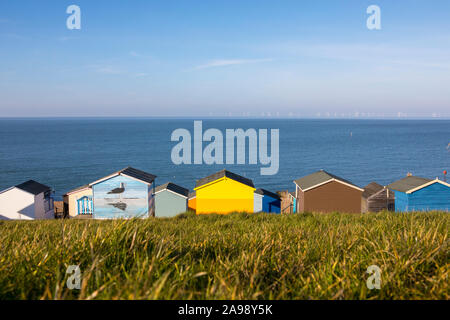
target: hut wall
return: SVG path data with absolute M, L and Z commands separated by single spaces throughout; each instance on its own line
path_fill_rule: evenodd
M 296 212 L 301 213 L 305 211 L 305 193 L 299 189 L 298 190 L 297 195 L 298 195 L 296 203 L 297 209 L 296 207 Z
M 424 188 L 407 195 L 408 197 L 408 204 L 407 211 L 424 211 L 433 210 L 450 211 L 450 187 L 448 187 L 439 183 L 435 183 Z
M 362 191 L 338 182 L 333 181 L 313 189 L 309 190 L 304 193 L 304 211 L 319 212 L 332 212 L 337 211 L 343 213 L 361 213 L 361 203 Z
M 207 185 L 194 189 L 196 190 L 197 204 L 197 214 L 219 213 L 224 214 L 234 212 L 245 212 L 254 213 L 254 194 L 255 188 L 246 185 L 231 179 L 226 178 L 224 179 L 219 179 Z
M 255 193 L 254 196 L 254 212 L 259 212 L 263 211 L 263 195 L 261 195 L 257 193 Z
M 83 189 L 73 193 L 64 196 L 64 203 L 67 204 L 68 212 L 64 214 L 68 214 L 68 217 L 74 217 L 78 216 L 78 205 L 77 201 L 82 198 L 86 196 L 88 197 L 92 197 L 92 189 L 88 188 L 87 189 Z
M 279 199 L 276 199 L 269 196 L 265 195 L 262 200 L 262 210 L 263 212 L 272 213 L 281 213 L 281 209 L 280 207 L 281 203 Z
M 129 218 L 138 217 L 149 217 L 149 206 L 152 205 L 152 199 L 149 199 L 149 196 L 151 188 L 145 183 L 122 175 L 119 175 L 112 178 L 96 184 L 92 186 L 93 192 L 93 200 L 94 212 L 93 217 L 97 219 Z M 123 193 L 115 194 L 109 193 L 114 189 L 119 188 L 123 183 L 125 187 L 125 191 Z
M 187 200 L 186 198 L 174 193 L 167 190 L 163 190 L 155 194 L 155 217 L 172 217 L 187 211 Z
M 195 212 L 196 210 L 196 197 L 189 199 L 188 202 L 188 209 Z

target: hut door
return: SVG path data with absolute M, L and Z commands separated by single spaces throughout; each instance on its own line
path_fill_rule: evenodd
M 92 198 L 87 196 L 85 196 L 77 200 L 77 205 L 78 215 L 92 215 L 93 209 Z

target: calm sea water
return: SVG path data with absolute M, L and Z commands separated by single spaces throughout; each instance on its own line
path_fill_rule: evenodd
M 385 185 L 410 173 L 430 178 L 441 177 L 444 169 L 450 170 L 450 120 L 309 120 L 203 119 L 203 129 L 218 128 L 224 133 L 227 128 L 255 128 L 280 129 L 280 166 L 278 174 L 271 176 L 260 176 L 260 165 L 179 165 L 174 165 L 171 160 L 171 149 L 177 143 L 169 141 L 172 131 L 178 128 L 185 128 L 193 132 L 193 119 L 40 119 L 26 120 L 0 119 L 0 190 L 30 179 L 46 184 L 54 188 L 57 197 L 74 188 L 93 181 L 127 166 L 131 166 L 157 175 L 157 185 L 170 181 L 190 189 L 194 188 L 195 180 L 225 168 L 254 180 L 256 187 L 266 188 L 272 191 L 294 189 L 293 180 L 318 170 L 323 169 L 363 186 L 373 181 Z

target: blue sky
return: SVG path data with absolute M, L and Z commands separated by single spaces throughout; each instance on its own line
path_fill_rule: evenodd
M 450 117 L 450 2 L 446 0 L 347 1 L 213 1 L 26 1 L 20 0 L 0 2 L 0 117 L 97 116 L 217 116 L 314 117 Z M 66 9 L 71 3 L 81 7 L 81 30 L 67 30 L 66 25 Z M 367 30 L 367 6 L 375 4 L 381 7 L 381 30 Z

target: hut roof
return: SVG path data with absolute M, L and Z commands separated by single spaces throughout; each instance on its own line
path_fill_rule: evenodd
M 149 184 L 153 183 L 156 177 L 155 175 L 139 170 L 131 167 L 127 167 L 123 169 L 115 172 L 114 173 L 89 184 L 91 186 L 99 183 L 116 176 L 122 174 L 131 177 Z
M 156 176 L 152 174 L 130 167 L 128 167 L 118 172 L 123 174 L 146 182 L 151 183 L 155 180 Z
M 76 192 L 81 190 L 86 189 L 90 187 L 89 185 L 85 185 L 81 186 L 71 190 L 64 194 L 64 195 L 68 195 L 68 194 Z
M 189 190 L 173 183 L 172 182 L 168 182 L 155 188 L 155 193 L 165 190 L 169 190 L 173 192 L 181 195 L 185 197 L 188 197 L 189 193 Z
M 191 199 L 196 197 L 196 191 L 192 191 L 194 192 L 190 192 L 188 195 L 188 198 Z
M 223 170 L 218 172 L 204 178 L 200 179 L 196 181 L 196 188 L 222 178 L 225 177 L 232 179 L 236 181 L 254 188 L 254 185 L 252 180 L 239 175 L 226 170 Z
M 32 194 L 37 195 L 43 192 L 51 191 L 51 188 L 47 186 L 37 182 L 33 180 L 30 180 L 16 186 L 16 188 L 17 188 Z
M 294 181 L 302 190 L 302 191 L 306 191 L 314 188 L 331 181 L 335 181 L 343 183 L 349 185 L 349 186 L 363 191 L 364 190 L 349 181 L 337 176 L 327 172 L 323 170 L 321 170 L 301 178 Z
M 280 199 L 280 196 L 277 194 L 261 188 L 258 189 L 254 192 L 258 194 L 265 196 L 263 195 L 266 195 L 272 198 L 276 199 Z
M 401 192 L 407 192 L 418 187 L 419 187 L 432 181 L 431 179 L 413 176 L 408 176 L 404 178 L 399 180 L 392 183 L 387 186 L 390 189 Z
M 375 194 L 384 189 L 385 188 L 381 185 L 375 182 L 371 182 L 371 183 L 364 187 L 364 191 L 362 195 L 364 198 L 368 198 Z

